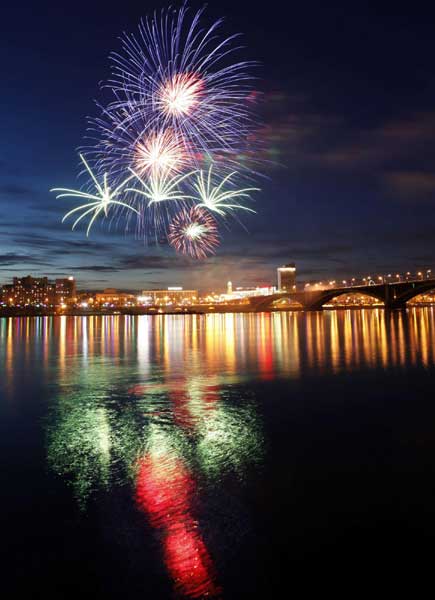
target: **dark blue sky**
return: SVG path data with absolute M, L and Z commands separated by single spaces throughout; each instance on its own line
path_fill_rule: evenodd
M 257 214 L 244 219 L 247 231 L 235 223 L 224 235 L 218 255 L 201 263 L 185 260 L 166 248 L 147 247 L 138 239 L 97 226 L 88 239 L 83 230 L 71 232 L 68 224 L 60 224 L 66 206 L 47 191 L 54 186 L 77 187 L 77 147 L 83 143 L 87 115 L 96 115 L 93 99 L 100 97 L 98 83 L 109 75 L 107 54 L 120 46 L 117 39 L 122 31 L 135 31 L 140 17 L 165 4 L 158 2 L 75 2 L 69 3 L 17 2 L 1 8 L 0 49 L 2 60 L 0 187 L 0 282 L 28 272 L 57 276 L 74 273 L 82 287 L 137 289 L 178 284 L 218 290 L 230 277 L 235 284 L 248 285 L 273 281 L 276 265 L 296 261 L 301 278 L 309 280 L 435 267 L 435 18 L 412 2 L 402 14 L 397 3 L 394 17 L 378 1 L 372 11 L 367 3 L 286 3 L 220 2 L 210 2 L 207 13 L 212 18 L 225 16 L 227 32 L 243 32 L 247 58 L 262 61 L 259 71 L 266 146 L 279 166 L 268 169 L 255 203 Z

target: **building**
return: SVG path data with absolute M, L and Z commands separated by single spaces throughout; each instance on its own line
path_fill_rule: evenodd
M 67 277 L 69 278 L 57 279 L 55 281 L 55 288 L 56 304 L 71 304 L 77 302 L 77 296 L 76 283 L 74 277 Z
M 97 292 L 95 295 L 95 304 L 100 306 L 121 307 L 127 306 L 131 306 L 136 304 L 136 298 L 133 294 L 122 292 L 112 288 L 108 288 L 101 292 Z
M 142 295 L 138 298 L 138 302 L 145 305 L 172 305 L 193 304 L 198 301 L 198 290 L 185 290 L 181 287 L 168 287 L 167 289 L 159 290 L 143 290 Z
M 277 268 L 277 275 L 278 291 L 290 291 L 296 289 L 296 268 L 294 263 L 291 263 Z
M 5 284 L 0 288 L 1 296 L 1 300 L 2 304 L 13 305 L 14 301 L 14 288 L 13 284 Z
M 29 275 L 21 278 L 14 277 L 10 297 L 14 299 L 8 303 L 17 306 L 42 305 L 46 306 L 55 305 L 56 301 L 55 294 L 55 285 L 49 282 L 47 277 L 36 278 Z
M 202 299 L 206 302 L 222 302 L 229 303 L 234 302 L 239 303 L 252 297 L 261 296 L 265 296 L 273 294 L 276 292 L 276 287 L 271 286 L 241 287 L 237 287 L 233 289 L 232 284 L 227 286 L 227 292 L 219 295 L 213 293 L 206 296 Z

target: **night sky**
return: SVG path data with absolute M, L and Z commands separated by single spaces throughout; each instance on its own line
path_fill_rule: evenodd
M 147 246 L 133 236 L 98 225 L 87 239 L 83 229 L 71 233 L 69 224 L 60 222 L 67 206 L 48 192 L 52 186 L 77 187 L 78 162 L 76 149 L 83 143 L 87 115 L 97 115 L 94 99 L 101 97 L 98 84 L 109 75 L 108 52 L 118 48 L 121 31 L 135 31 L 140 18 L 167 3 L 126 0 L 118 3 L 76 0 L 72 2 L 9 2 L 3 7 L 0 29 L 1 74 L 0 235 L 0 282 L 8 282 L 13 275 L 42 274 L 52 277 L 75 274 L 81 288 L 103 288 L 138 289 L 174 285 L 219 290 L 231 279 L 236 286 L 274 282 L 276 265 L 295 261 L 302 281 L 435 268 L 435 17 L 408 3 L 408 12 L 389 14 L 378 1 L 371 12 L 366 3 L 297 2 L 280 3 L 220 1 L 210 3 L 206 14 L 212 19 L 226 17 L 225 32 L 244 32 L 245 57 L 262 62 L 258 71 L 264 146 L 275 165 L 266 166 L 254 207 L 258 214 L 243 218 L 246 230 L 235 222 L 225 233 L 217 256 L 198 263 L 176 255 L 167 247 Z

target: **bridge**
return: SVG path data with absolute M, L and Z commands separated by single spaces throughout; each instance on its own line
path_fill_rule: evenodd
M 270 309 L 273 303 L 282 299 L 287 299 L 291 301 L 299 303 L 305 310 L 315 311 L 322 310 L 323 306 L 336 297 L 347 294 L 363 294 L 371 297 L 383 303 L 386 309 L 398 309 L 405 308 L 408 301 L 417 296 L 435 289 L 435 279 L 423 279 L 421 280 L 375 284 L 369 285 L 356 285 L 344 287 L 339 287 L 316 290 L 294 291 L 283 291 L 270 295 L 253 297 L 250 299 L 251 305 L 255 310 L 259 312 Z

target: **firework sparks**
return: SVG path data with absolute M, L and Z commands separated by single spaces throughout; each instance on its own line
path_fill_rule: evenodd
M 125 191 L 131 192 L 145 196 L 148 200 L 148 206 L 167 201 L 184 201 L 192 198 L 180 190 L 180 184 L 192 175 L 195 171 L 190 172 L 183 175 L 172 176 L 166 171 L 161 174 L 152 174 L 148 180 L 146 180 L 133 170 L 129 169 L 132 173 L 139 181 L 142 185 L 144 189 L 128 188 Z
M 181 167 L 186 163 L 186 156 L 183 146 L 172 131 L 154 132 L 136 145 L 136 158 L 135 163 L 138 170 L 141 174 L 150 171 L 154 177 L 158 174 L 164 172 L 175 172 L 180 171 Z
M 87 203 L 79 206 L 66 213 L 62 220 L 63 223 L 70 216 L 84 210 L 73 223 L 72 227 L 73 231 L 80 221 L 88 215 L 92 215 L 88 224 L 86 235 L 88 236 L 93 224 L 99 215 L 103 213 L 107 218 L 110 206 L 123 207 L 138 214 L 140 213 L 130 205 L 115 199 L 119 196 L 122 189 L 132 177 L 131 175 L 113 190 L 108 186 L 107 173 L 103 177 L 103 185 L 100 184 L 92 171 L 83 155 L 79 155 L 96 188 L 96 194 L 88 193 L 83 191 L 64 188 L 54 188 L 49 191 L 62 193 L 57 194 L 56 198 L 70 197 L 88 200 Z
M 179 74 L 177 73 L 163 85 L 157 93 L 157 104 L 165 114 L 179 117 L 190 114 L 195 107 L 201 102 L 201 91 L 203 88 L 203 81 L 193 74 Z
M 219 39 L 217 34 L 222 21 L 218 20 L 208 28 L 202 25 L 203 9 L 187 19 L 188 8 L 184 6 L 179 10 L 167 9 L 140 23 L 138 35 L 131 34 L 123 36 L 121 52 L 111 54 L 113 76 L 106 84 L 116 98 L 104 109 L 101 117 L 89 121 L 96 135 L 96 144 L 91 150 L 104 161 L 111 162 L 115 170 L 125 163 L 129 156 L 136 153 L 136 145 L 141 142 L 144 132 L 172 129 L 192 162 L 198 167 L 203 159 L 217 152 L 226 154 L 230 162 L 246 150 L 254 124 L 252 94 L 252 78 L 248 72 L 251 62 L 230 60 L 239 47 L 235 45 L 236 35 Z
M 202 259 L 211 254 L 214 254 L 216 248 L 219 244 L 219 238 L 216 220 L 211 215 L 201 208 L 195 207 L 188 209 L 183 209 L 174 217 L 169 226 L 168 242 L 175 248 L 177 252 L 188 255 L 194 258 Z
M 232 172 L 222 179 L 218 185 L 213 185 L 212 168 L 211 164 L 206 175 L 202 169 L 199 173 L 193 186 L 197 194 L 200 201 L 197 206 L 205 208 L 224 217 L 228 211 L 243 210 L 255 213 L 253 209 L 244 206 L 236 201 L 240 198 L 250 198 L 250 192 L 259 191 L 259 188 L 225 189 L 224 186 L 238 173 Z

